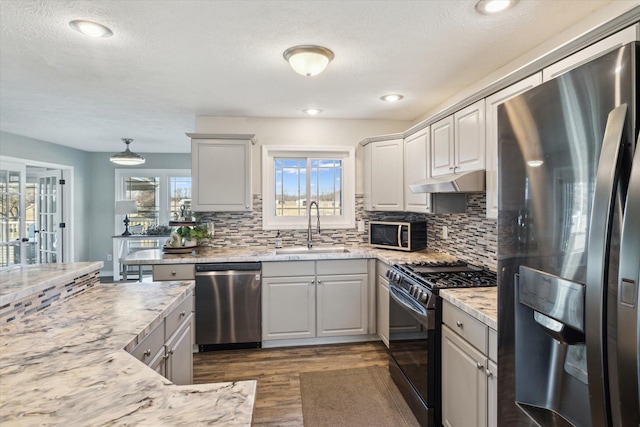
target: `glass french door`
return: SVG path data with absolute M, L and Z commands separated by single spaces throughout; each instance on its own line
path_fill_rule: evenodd
M 37 184 L 36 188 L 37 194 L 37 219 L 36 228 L 33 233 L 36 235 L 37 249 L 37 258 L 39 263 L 51 263 L 62 262 L 62 249 L 63 239 L 62 233 L 64 229 L 61 226 L 62 190 L 63 186 L 59 185 L 62 175 L 60 170 L 48 170 L 37 173 Z
M 0 166 L 0 268 L 8 267 L 14 265 L 27 264 L 28 258 L 27 254 L 29 238 L 26 233 L 25 197 L 26 183 L 26 169 L 24 164 L 1 161 Z

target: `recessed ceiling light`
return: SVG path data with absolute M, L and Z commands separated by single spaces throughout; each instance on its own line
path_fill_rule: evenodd
M 95 22 L 83 20 L 75 20 L 68 23 L 75 30 L 85 35 L 96 38 L 105 38 L 110 37 L 114 34 L 109 28 L 101 24 Z
M 308 115 L 316 115 L 322 112 L 322 110 L 321 109 L 309 108 L 308 109 L 304 109 L 303 112 Z
M 283 53 L 283 57 L 287 60 L 294 71 L 304 76 L 313 76 L 322 73 L 329 63 L 334 57 L 334 55 L 332 51 L 324 47 L 312 45 L 300 45 L 289 48 Z
M 526 163 L 531 167 L 540 167 L 545 162 L 542 160 L 531 160 Z
M 389 95 L 382 96 L 381 99 L 382 100 L 386 102 L 395 102 L 400 100 L 403 99 L 403 96 L 398 94 L 387 94 Z
M 514 5 L 518 0 L 480 0 L 475 7 L 476 11 L 482 14 L 493 14 L 501 12 L 506 10 Z

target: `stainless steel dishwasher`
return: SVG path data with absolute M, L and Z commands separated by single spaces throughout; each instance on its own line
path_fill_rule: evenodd
M 238 348 L 252 348 L 261 347 L 261 262 L 248 262 L 246 263 L 228 263 L 196 264 L 195 268 L 196 330 L 196 343 L 201 351 L 205 351 Z

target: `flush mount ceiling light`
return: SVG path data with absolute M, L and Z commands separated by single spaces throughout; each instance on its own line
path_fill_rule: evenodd
M 540 167 L 545 162 L 542 160 L 529 160 L 531 161 L 527 161 L 528 166 L 533 167 Z
M 403 96 L 398 94 L 389 94 L 381 97 L 380 99 L 386 102 L 395 102 L 400 100 L 403 99 Z
M 101 24 L 95 22 L 83 20 L 75 20 L 70 22 L 69 23 L 70 27 L 79 32 L 85 35 L 96 38 L 105 38 L 110 37 L 114 34 L 109 28 Z
M 501 12 L 506 10 L 514 5 L 518 0 L 480 0 L 475 7 L 476 11 L 482 14 L 493 14 Z
M 312 45 L 300 45 L 289 48 L 283 54 L 283 56 L 289 63 L 295 72 L 304 76 L 313 76 L 321 73 L 326 68 L 328 64 L 334 57 L 334 55 L 332 51 L 324 47 Z
M 303 111 L 305 114 L 313 116 L 314 115 L 320 114 L 322 111 L 321 109 L 309 108 L 308 109 L 304 109 Z
M 110 157 L 110 161 L 117 164 L 130 166 L 131 165 L 137 165 L 145 163 L 145 159 L 140 155 L 129 150 L 129 145 L 134 139 L 124 138 L 121 140 L 126 144 L 127 148 L 124 152 L 118 153 Z

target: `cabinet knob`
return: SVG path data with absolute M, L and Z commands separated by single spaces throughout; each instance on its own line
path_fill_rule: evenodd
M 488 369 L 487 368 L 485 372 L 487 377 L 490 378 L 493 376 L 493 373 Z
M 171 276 L 175 276 L 176 275 L 176 271 L 171 271 Z
M 484 367 L 482 363 L 478 362 L 477 363 L 477 369 L 481 370 L 485 368 Z
M 184 310 L 180 312 L 179 315 L 181 317 L 185 316 L 186 314 L 186 310 L 185 312 Z
M 248 209 L 249 209 L 249 205 L 246 205 L 245 208 Z
M 151 354 L 151 349 L 149 349 L 143 353 L 144 358 L 145 357 L 149 357 Z
M 449 166 L 448 170 L 449 169 L 450 170 L 454 170 L 455 168 L 455 166 Z
M 463 323 L 460 321 L 456 321 L 456 323 L 457 327 L 462 328 L 463 328 Z
M 174 349 L 172 349 L 168 351 L 169 356 L 170 355 L 173 355 L 174 351 Z

